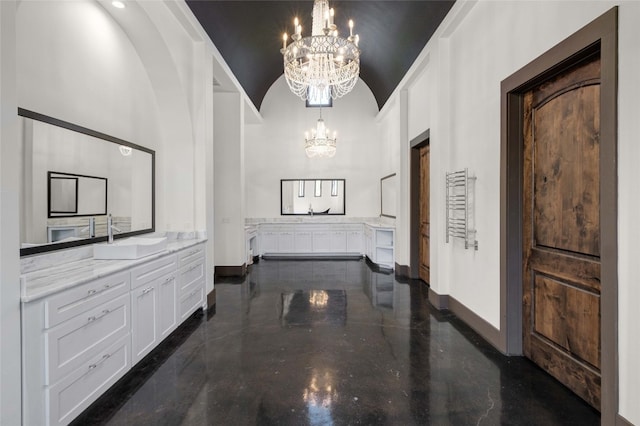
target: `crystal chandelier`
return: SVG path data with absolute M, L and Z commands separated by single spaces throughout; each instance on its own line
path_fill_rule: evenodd
M 320 157 L 321 158 L 329 158 L 334 156 L 336 152 L 336 132 L 334 132 L 332 139 L 329 135 L 330 133 L 323 120 L 321 110 L 320 111 L 320 117 L 317 122 L 316 128 L 310 131 L 311 135 L 307 132 L 305 132 L 305 149 L 306 155 L 310 158 Z
M 302 99 L 307 99 L 310 91 L 323 91 L 329 88 L 330 96 L 334 99 L 341 97 L 352 90 L 358 79 L 359 73 L 360 51 L 358 47 L 359 37 L 353 34 L 353 20 L 348 21 L 350 34 L 348 38 L 340 37 L 334 21 L 334 10 L 330 8 L 328 0 L 314 0 L 314 4 L 312 16 L 312 36 L 302 37 L 302 29 L 297 17 L 294 21 L 294 32 L 291 36 L 292 42 L 287 45 L 288 35 L 284 33 L 282 53 L 284 61 L 284 72 L 286 80 L 291 90 Z

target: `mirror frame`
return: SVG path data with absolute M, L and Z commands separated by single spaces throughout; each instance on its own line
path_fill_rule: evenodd
M 281 216 L 311 216 L 307 213 L 285 213 L 283 209 L 283 182 L 311 181 L 341 181 L 343 184 L 343 194 L 342 198 L 343 206 L 343 213 L 314 213 L 314 216 L 342 216 L 346 215 L 346 179 L 342 178 L 338 178 L 334 179 L 330 178 L 302 178 L 298 179 L 280 179 L 280 212 Z M 314 192 L 316 191 L 316 187 L 314 185 Z
M 121 233 L 114 235 L 114 239 L 118 239 L 153 232 L 155 232 L 155 151 L 119 138 L 90 129 L 68 122 L 28 110 L 22 108 L 18 108 L 18 115 L 27 118 L 42 122 L 106 141 L 119 145 L 123 145 L 141 151 L 151 154 L 151 228 Z M 20 256 L 25 256 L 86 245 L 108 241 L 108 236 L 101 236 L 99 237 L 89 238 L 61 243 L 46 243 L 42 245 L 24 248 L 20 248 Z
M 386 176 L 380 179 L 380 190 L 381 210 L 380 217 L 396 218 L 397 212 L 393 211 L 394 215 L 390 214 L 392 212 L 385 212 L 385 204 L 384 200 L 385 188 L 384 186 L 386 181 L 395 177 L 396 177 L 396 172 Z M 397 197 L 396 202 L 394 207 L 397 208 Z

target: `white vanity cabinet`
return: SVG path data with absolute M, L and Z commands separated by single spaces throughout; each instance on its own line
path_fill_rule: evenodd
M 379 225 L 365 224 L 365 236 L 366 256 L 374 263 L 386 269 L 394 269 L 395 265 L 395 250 L 394 246 L 395 236 L 395 228 Z
M 205 306 L 206 252 L 204 241 L 196 244 L 181 245 L 168 254 L 148 260 L 141 259 L 132 264 L 130 260 L 116 267 L 118 261 L 100 261 L 99 265 L 89 258 L 81 265 L 70 265 L 68 271 L 52 274 L 49 285 L 56 289 L 35 296 L 26 289 L 21 308 L 21 322 L 23 365 L 23 421 L 25 425 L 67 425 L 125 374 L 197 309 Z M 81 284 L 66 285 L 65 280 L 66 275 L 81 276 L 80 270 L 91 271 L 99 267 L 104 268 L 100 278 Z M 37 279 L 42 280 L 42 272 Z
M 289 223 L 285 224 L 260 224 L 258 236 L 259 240 L 260 255 L 278 254 L 285 255 L 302 255 L 315 254 L 338 255 L 342 254 L 357 255 L 363 255 L 363 225 L 359 223 L 320 223 L 316 224 L 306 223 Z
M 132 322 L 131 327 L 132 351 L 132 358 L 134 366 L 178 326 L 177 304 L 177 260 L 176 255 L 170 255 L 137 267 L 131 270 L 131 308 Z
M 24 423 L 28 425 L 67 424 L 128 371 L 131 366 L 130 351 L 130 273 L 124 272 L 105 277 L 61 292 L 44 299 L 24 304 L 22 308 L 22 329 L 24 373 Z
M 179 271 L 178 276 L 179 289 L 176 308 L 178 312 L 180 323 L 201 306 L 203 306 L 205 301 L 205 283 L 206 279 L 205 270 L 205 246 L 202 244 L 183 251 L 178 256 Z

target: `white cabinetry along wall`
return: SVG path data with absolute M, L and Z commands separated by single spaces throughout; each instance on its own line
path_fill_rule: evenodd
M 22 327 L 24 364 L 23 383 L 23 423 L 30 425 L 64 425 L 70 422 L 151 351 L 197 309 L 204 305 L 205 279 L 205 244 L 201 243 L 126 270 L 92 281 L 31 302 L 22 303 Z
M 393 227 L 365 223 L 333 224 L 291 224 L 262 224 L 258 225 L 259 255 L 264 256 L 274 255 L 281 256 L 292 256 L 311 255 L 320 257 L 333 255 L 344 256 L 366 256 L 374 263 L 383 268 L 395 269 L 395 231 Z
M 259 255 L 280 254 L 315 254 L 319 255 L 326 254 L 341 254 L 362 255 L 363 224 L 262 224 L 258 226 L 259 246 Z

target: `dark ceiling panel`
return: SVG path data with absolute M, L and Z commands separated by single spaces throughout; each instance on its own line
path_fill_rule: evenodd
M 187 0 L 188 5 L 223 57 L 258 110 L 269 87 L 283 74 L 283 64 L 280 52 L 283 32 L 292 33 L 294 17 L 299 17 L 303 30 L 303 35 L 310 35 L 313 1 L 247 1 Z M 454 0 L 416 0 L 412 1 L 331 1 L 330 5 L 336 10 L 335 22 L 342 35 L 347 35 L 349 18 L 355 21 L 355 31 L 360 37 L 361 59 L 361 71 L 360 76 L 372 91 L 380 108 L 382 107 L 422 50 L 454 3 Z

